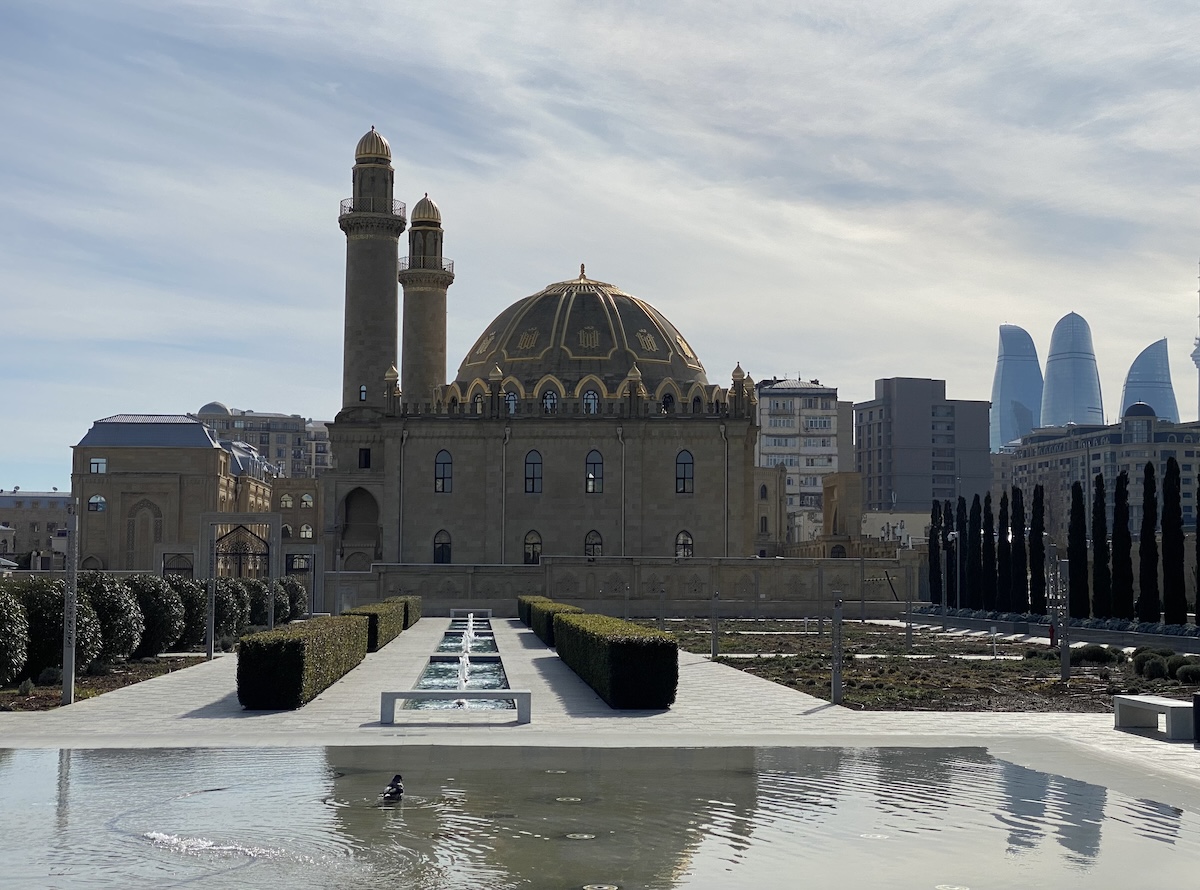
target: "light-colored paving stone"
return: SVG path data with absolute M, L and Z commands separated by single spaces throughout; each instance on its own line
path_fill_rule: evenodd
M 45 713 L 0 712 L 0 747 L 78 748 L 390 745 L 452 746 L 679 747 L 833 745 L 876 746 L 985 746 L 1033 765 L 1084 778 L 1100 773 L 1143 777 L 1133 793 L 1156 789 L 1200 797 L 1200 752 L 1192 745 L 1114 730 L 1111 714 L 856 712 L 687 653 L 680 654 L 680 681 L 676 703 L 667 711 L 613 711 L 526 628 L 507 618 L 492 623 L 511 688 L 532 690 L 532 724 L 516 726 L 514 711 L 398 711 L 395 725 L 379 723 L 379 692 L 412 687 L 447 626 L 447 619 L 425 618 L 302 709 L 284 712 L 254 712 L 242 710 L 236 698 L 236 656 L 227 655 L 130 687 Z

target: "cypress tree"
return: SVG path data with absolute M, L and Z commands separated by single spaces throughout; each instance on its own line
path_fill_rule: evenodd
M 958 607 L 958 578 L 956 568 L 956 561 L 957 553 L 954 542 L 949 537 L 950 532 L 954 531 L 954 513 L 952 501 L 948 499 L 943 503 L 942 522 L 942 538 L 944 555 L 946 560 L 946 569 L 944 581 L 944 592 L 947 607 Z
M 995 534 L 995 525 L 990 491 L 984 495 L 981 534 L 981 589 L 983 608 L 988 611 L 996 610 L 997 590 L 996 543 Z
M 1162 538 L 1162 602 L 1165 624 L 1187 624 L 1187 609 L 1183 519 L 1182 514 L 1180 469 L 1175 457 L 1168 457 L 1163 478 L 1161 530 Z
M 1046 557 L 1044 534 L 1044 492 L 1041 483 L 1034 486 L 1029 537 L 1029 554 L 1030 572 L 1029 577 L 1030 613 L 1042 615 L 1047 614 L 1045 565 Z
M 941 529 L 941 502 L 935 499 L 932 503 L 930 519 L 930 528 L 928 540 L 928 564 L 930 599 L 931 604 L 937 605 L 942 602 L 942 572 L 940 547 Z
M 1012 492 L 1010 525 L 1011 529 L 1010 545 L 1012 550 L 1010 610 L 1023 614 L 1029 612 L 1029 567 L 1027 561 L 1024 497 L 1022 489 L 1014 486 Z M 1045 563 L 1044 559 L 1036 565 Z
M 958 560 L 957 572 L 958 598 L 956 606 L 962 608 L 969 606 L 969 596 L 967 578 L 969 558 L 968 551 L 968 530 L 967 507 L 964 496 L 959 496 L 957 500 L 955 519 L 956 531 L 958 535 L 956 553 Z
M 1109 562 L 1110 557 L 1108 536 L 1105 481 L 1102 473 L 1098 473 L 1094 480 L 1094 493 L 1092 509 L 1093 615 L 1098 618 L 1112 618 L 1112 586 Z
M 1084 619 L 1090 617 L 1090 608 L 1088 584 L 1088 566 L 1086 512 L 1082 484 L 1077 481 L 1072 484 L 1068 532 L 1068 617 Z
M 1003 492 L 1000 501 L 998 521 L 999 532 L 996 550 L 997 578 L 996 609 L 1001 612 L 1013 611 L 1012 598 L 1012 544 L 1010 538 L 1009 496 L 1007 492 Z
M 1141 622 L 1158 623 L 1161 619 L 1161 604 L 1159 592 L 1158 570 L 1159 556 L 1156 537 L 1158 502 L 1155 467 L 1148 461 L 1144 469 L 1143 514 L 1139 544 L 1139 594 L 1136 605 L 1137 618 Z
M 1132 544 L 1129 526 L 1128 484 L 1129 480 L 1127 471 L 1121 471 L 1118 476 L 1114 497 L 1114 518 L 1112 536 L 1112 617 L 1129 621 L 1134 618 L 1134 587 L 1132 561 Z
M 966 552 L 967 560 L 967 577 L 968 607 L 975 610 L 983 609 L 982 574 L 982 510 L 980 496 L 975 493 L 971 504 L 968 523 L 968 536 L 969 546 Z

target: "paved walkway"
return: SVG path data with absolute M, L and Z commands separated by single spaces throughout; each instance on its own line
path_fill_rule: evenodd
M 532 690 L 532 724 L 516 726 L 514 711 L 397 711 L 395 725 L 379 723 L 379 692 L 412 688 L 447 626 L 447 618 L 425 618 L 302 709 L 283 712 L 246 712 L 236 697 L 236 656 L 228 655 L 133 686 L 47 712 L 0 712 L 0 748 L 275 747 L 391 745 L 430 746 L 676 747 L 815 746 L 980 746 L 1027 766 L 1107 785 L 1129 793 L 1200 809 L 1200 751 L 1191 744 L 1114 730 L 1111 714 L 854 712 L 689 653 L 680 653 L 680 681 L 676 703 L 667 711 L 613 711 L 516 619 L 495 619 L 492 625 L 511 688 Z

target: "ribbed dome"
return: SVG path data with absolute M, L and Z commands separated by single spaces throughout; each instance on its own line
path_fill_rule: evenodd
M 410 220 L 412 223 L 423 222 L 433 222 L 441 224 L 441 214 L 439 208 L 429 197 L 427 193 L 418 201 L 411 213 Z
M 1128 407 L 1124 414 L 1124 418 L 1137 417 L 1157 417 L 1156 412 L 1153 407 L 1143 402 L 1135 402 Z
M 671 379 L 682 389 L 694 382 L 707 387 L 706 370 L 678 329 L 652 306 L 610 284 L 581 277 L 554 284 L 511 305 L 486 327 L 460 366 L 456 381 L 464 390 L 475 380 L 486 380 L 496 366 L 519 380 L 530 393 L 546 375 L 553 375 L 569 389 L 588 375 L 598 376 L 611 394 L 617 392 L 635 364 L 648 391 L 653 394 L 662 380 Z
M 356 161 L 360 161 L 381 158 L 390 161 L 391 157 L 391 151 L 389 143 L 372 126 L 370 131 L 363 136 L 358 142 L 355 153 Z
M 228 407 L 218 401 L 213 401 L 203 406 L 199 409 L 198 414 L 216 414 L 231 415 L 232 413 Z

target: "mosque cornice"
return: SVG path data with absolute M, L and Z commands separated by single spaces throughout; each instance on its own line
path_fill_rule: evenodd
M 349 238 L 360 237 L 377 237 L 381 235 L 398 238 L 403 232 L 405 228 L 405 221 L 403 217 L 390 214 L 356 212 L 338 217 L 339 226 Z
M 398 281 L 406 287 L 434 289 L 445 289 L 453 283 L 455 276 L 453 270 L 418 269 L 402 268 L 398 271 Z

